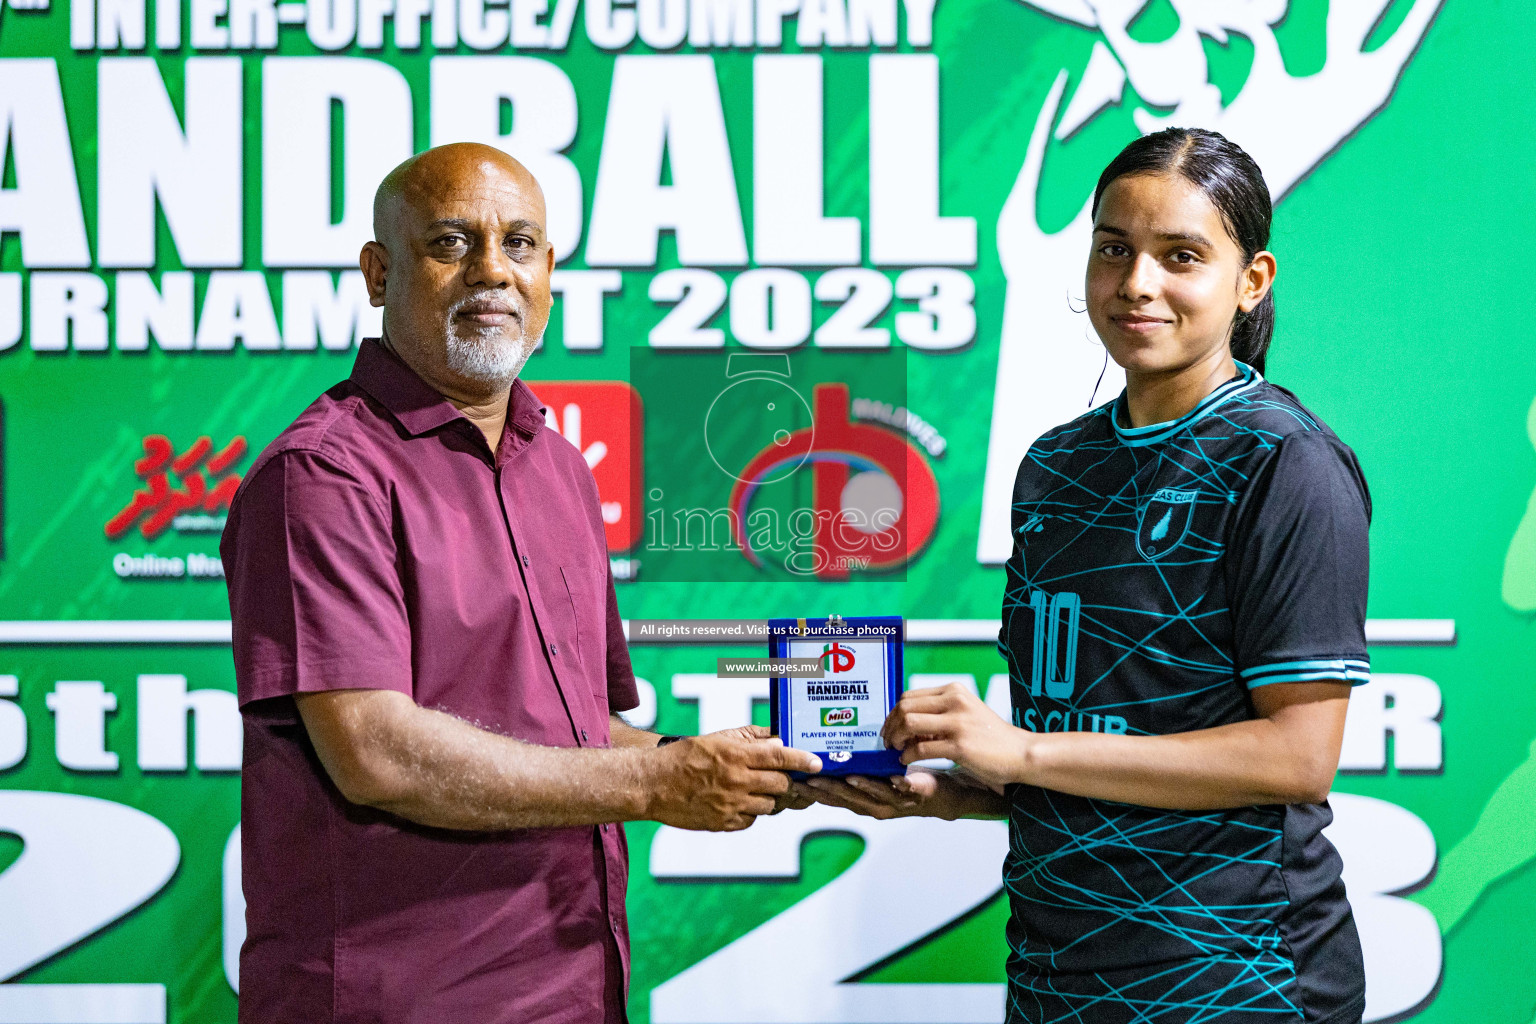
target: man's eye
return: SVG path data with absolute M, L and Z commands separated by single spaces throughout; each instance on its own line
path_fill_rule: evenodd
M 444 247 L 457 247 L 465 244 L 464 236 L 457 234 L 451 234 L 442 236 L 435 240 L 435 244 Z
M 1198 256 L 1193 252 L 1186 250 L 1179 250 L 1172 255 L 1173 262 L 1183 264 L 1189 264 L 1198 262 Z
M 1123 256 L 1126 252 L 1125 246 L 1115 243 L 1106 243 L 1100 247 L 1099 251 L 1101 255 L 1111 258 L 1118 258 Z

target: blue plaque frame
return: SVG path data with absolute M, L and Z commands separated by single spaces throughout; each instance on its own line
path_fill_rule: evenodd
M 779 659 L 787 657 L 790 640 L 816 640 L 872 642 L 884 632 L 886 651 L 884 684 L 888 711 L 894 709 L 903 692 L 904 623 L 900 616 L 876 616 L 850 617 L 830 616 L 819 618 L 775 618 L 769 620 L 769 657 Z M 886 748 L 878 751 L 844 751 L 845 759 L 836 761 L 830 751 L 811 749 L 822 761 L 822 775 L 898 776 L 907 773 L 898 750 Z M 771 677 L 770 726 L 775 736 L 793 735 L 794 713 L 788 677 Z M 795 777 L 803 777 L 802 773 L 790 773 Z

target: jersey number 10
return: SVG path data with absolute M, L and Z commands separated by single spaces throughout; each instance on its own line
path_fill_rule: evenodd
M 1069 698 L 1074 690 L 1081 608 L 1080 596 L 1073 592 L 1061 592 L 1051 595 L 1037 589 L 1030 594 L 1030 606 L 1034 614 L 1033 648 L 1030 695 L 1061 699 Z

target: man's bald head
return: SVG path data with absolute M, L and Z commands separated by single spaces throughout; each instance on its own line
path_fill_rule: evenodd
M 544 196 L 537 180 L 520 162 L 500 149 L 477 143 L 453 143 L 432 148 L 412 156 L 393 169 L 383 180 L 376 191 L 373 209 L 374 238 L 390 250 L 396 243 L 401 216 L 410 208 L 432 208 L 441 200 L 465 189 L 499 179 L 506 181 L 536 201 L 540 229 L 546 230 Z
M 375 240 L 365 244 L 360 260 L 372 303 L 384 307 L 385 343 L 440 392 L 457 400 L 505 394 L 547 326 L 551 303 L 550 279 L 555 257 L 546 233 L 546 208 L 541 188 L 525 167 L 501 150 L 471 142 L 436 147 L 410 158 L 388 174 L 377 190 L 374 209 Z

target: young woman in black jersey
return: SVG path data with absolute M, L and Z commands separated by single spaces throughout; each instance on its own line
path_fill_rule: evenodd
M 1103 172 L 1095 191 L 1085 291 L 1090 321 L 1128 383 L 1118 399 L 1042 436 L 1019 466 L 999 648 L 1008 660 L 1014 711 L 1010 724 L 960 685 L 908 691 L 885 725 L 885 737 L 906 761 L 951 758 L 952 772 L 911 771 L 904 779 L 811 779 L 820 800 L 875 816 L 1007 816 L 1011 843 L 1003 874 L 1010 899 L 1008 1021 L 1354 1024 L 1365 1008 L 1361 949 L 1340 878 L 1340 860 L 1320 830 L 1332 819 L 1326 801 L 1339 756 L 1349 687 L 1368 677 L 1364 632 L 1369 496 L 1353 453 L 1292 394 L 1261 376 L 1274 322 L 1270 197 L 1258 166 L 1218 133 L 1172 128 L 1132 142 Z

